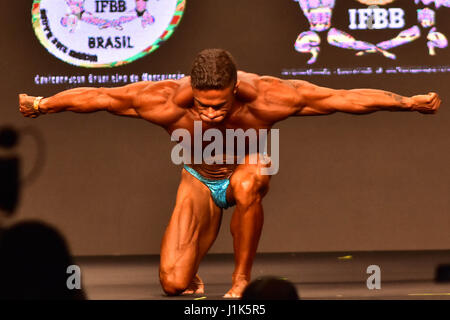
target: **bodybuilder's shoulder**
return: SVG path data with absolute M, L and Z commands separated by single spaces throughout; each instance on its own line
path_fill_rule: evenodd
M 272 76 L 255 74 L 256 73 L 251 73 L 240 71 L 238 71 L 238 79 L 241 83 L 243 82 L 249 84 L 253 86 L 258 90 L 271 85 L 277 84 L 282 82 L 282 80 Z
M 136 99 L 139 100 L 156 100 L 154 99 L 169 101 L 182 105 L 192 100 L 192 89 L 190 85 L 190 77 L 186 77 L 181 79 L 177 80 L 150 81 L 144 82 L 139 82 L 140 89 L 136 94 Z
M 256 85 L 258 92 L 259 97 L 262 98 L 265 103 L 271 105 L 291 105 L 296 103 L 299 98 L 299 92 L 298 87 L 302 84 L 297 84 L 291 80 L 281 79 L 276 77 L 270 76 L 261 76 L 258 80 Z
M 291 86 L 284 80 L 271 76 L 248 73 L 240 71 L 238 74 L 238 78 L 240 91 L 252 91 L 260 98 L 266 95 L 271 92 L 279 92 L 290 88 Z
M 177 86 L 174 93 L 172 100 L 173 104 L 177 106 L 183 108 L 190 107 L 193 103 L 193 91 L 192 89 L 190 76 L 188 76 L 181 79 L 177 80 Z

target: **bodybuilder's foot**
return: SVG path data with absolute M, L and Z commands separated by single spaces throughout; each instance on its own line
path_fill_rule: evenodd
M 204 292 L 204 284 L 200 277 L 197 274 L 192 280 L 190 285 L 189 286 L 182 294 L 182 295 L 195 294 L 203 294 Z
M 233 283 L 232 287 L 224 296 L 224 298 L 241 298 L 242 294 L 249 283 L 249 277 L 245 275 L 240 275 L 238 276 L 233 276 Z

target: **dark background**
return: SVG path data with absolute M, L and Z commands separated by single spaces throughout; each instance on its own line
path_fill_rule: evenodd
M 397 60 L 389 60 L 378 54 L 355 57 L 355 51 L 332 47 L 326 43 L 326 32 L 321 32 L 322 46 L 317 64 L 306 66 L 310 55 L 296 52 L 293 47 L 298 34 L 309 29 L 309 25 L 298 4 L 290 0 L 259 1 L 255 0 L 187 0 L 185 13 L 173 36 L 152 54 L 125 66 L 112 69 L 84 69 L 67 64 L 48 53 L 35 36 L 31 23 L 31 1 L 9 2 L 1 21 L 2 39 L 0 64 L 2 81 L 1 87 L 0 126 L 11 125 L 21 132 L 26 127 L 32 127 L 42 138 L 44 145 L 39 147 L 33 139 L 24 135 L 14 151 L 0 150 L 0 157 L 13 153 L 20 157 L 24 176 L 38 161 L 40 175 L 22 190 L 20 205 L 12 218 L 3 218 L 4 225 L 20 219 L 39 218 L 55 225 L 65 234 L 74 253 L 78 255 L 105 254 L 141 254 L 158 253 L 162 234 L 172 211 L 181 168 L 170 161 L 171 139 L 163 130 L 136 119 L 116 117 L 106 113 L 85 114 L 63 113 L 32 119 L 23 118 L 18 111 L 17 95 L 22 92 L 34 95 L 49 96 L 70 87 L 66 85 L 36 86 L 33 81 L 36 75 L 80 75 L 116 73 L 188 73 L 192 59 L 199 50 L 210 47 L 225 48 L 233 54 L 241 70 L 281 77 L 281 70 L 288 68 L 427 66 L 448 66 L 450 49 L 437 49 L 437 56 L 430 57 L 426 46 L 428 30 L 421 27 L 422 37 L 413 43 L 389 50 L 397 55 Z M 448 85 L 450 77 L 448 73 L 404 75 L 313 76 L 302 78 L 323 86 L 346 89 L 358 87 L 384 89 L 407 96 L 435 91 L 442 95 L 443 103 L 438 115 L 429 116 L 413 113 L 380 112 L 363 116 L 342 114 L 320 117 L 292 118 L 280 124 L 280 173 L 272 178 L 271 190 L 265 200 L 265 226 L 259 248 L 261 252 L 299 251 L 402 250 L 450 249 L 450 161 L 449 142 L 450 122 Z M 349 30 L 346 9 L 364 7 L 356 1 L 338 0 L 333 15 L 333 26 L 349 33 L 358 39 L 376 43 L 396 36 L 400 30 Z M 232 252 L 229 224 L 233 210 L 226 210 L 221 232 L 211 252 Z M 414 1 L 395 1 L 390 7 L 405 7 L 407 29 L 417 22 Z M 437 31 L 450 36 L 449 8 L 441 7 L 437 12 Z

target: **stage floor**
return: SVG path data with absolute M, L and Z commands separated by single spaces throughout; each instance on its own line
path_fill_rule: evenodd
M 450 299 L 450 282 L 438 283 L 434 281 L 436 268 L 441 264 L 450 264 L 450 251 L 409 251 L 405 252 L 354 252 L 332 253 L 259 253 L 255 260 L 252 278 L 270 275 L 285 278 L 294 283 L 301 299 L 309 300 L 326 299 L 366 299 L 398 299 L 402 300 L 417 299 Z M 75 257 L 76 262 L 81 268 L 83 286 L 89 299 L 96 300 L 125 300 L 208 299 L 219 300 L 231 285 L 231 275 L 233 271 L 233 256 L 229 254 L 210 254 L 205 257 L 200 267 L 199 274 L 205 283 L 205 295 L 169 297 L 164 294 L 159 284 L 158 273 L 159 256 L 119 256 L 97 257 Z M 371 265 L 378 265 L 381 270 L 381 290 L 368 290 L 366 283 L 369 276 L 366 269 Z

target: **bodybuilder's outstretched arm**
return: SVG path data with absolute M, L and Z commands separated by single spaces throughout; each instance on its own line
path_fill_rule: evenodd
M 140 82 L 120 87 L 112 88 L 78 88 L 66 90 L 48 98 L 38 99 L 37 97 L 20 94 L 19 99 L 20 110 L 25 117 L 36 117 L 42 114 L 55 113 L 65 111 L 70 111 L 80 113 L 87 113 L 101 111 L 107 111 L 113 114 L 146 119 L 157 124 L 164 125 L 177 117 L 182 110 L 183 104 L 189 102 L 191 91 L 188 78 L 175 81 L 147 82 Z
M 441 102 L 439 96 L 435 93 L 429 93 L 425 95 L 418 95 L 410 97 L 406 97 L 387 91 L 372 89 L 336 90 L 317 86 L 307 82 L 291 80 L 290 82 L 299 94 L 298 100 L 300 110 L 294 115 L 314 115 L 329 114 L 335 112 L 342 112 L 354 114 L 365 114 L 377 111 L 417 111 L 426 114 L 431 114 L 437 112 Z
M 354 114 L 366 114 L 381 110 L 396 111 L 418 111 L 425 114 L 431 114 L 437 111 L 441 103 L 439 96 L 435 93 L 429 93 L 425 95 L 418 95 L 410 97 L 404 97 L 391 92 L 373 89 L 364 89 L 338 90 L 317 86 L 306 81 L 294 80 L 284 80 L 272 77 L 260 77 L 257 85 L 259 93 L 263 96 L 264 102 L 268 107 L 264 110 L 258 110 L 265 119 L 269 121 L 279 121 L 291 116 L 301 116 L 324 115 L 331 114 L 335 112 L 342 112 Z

